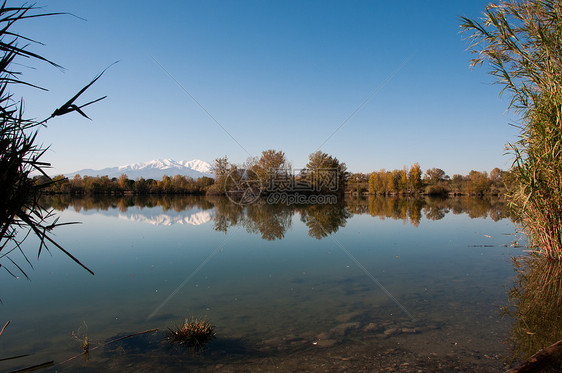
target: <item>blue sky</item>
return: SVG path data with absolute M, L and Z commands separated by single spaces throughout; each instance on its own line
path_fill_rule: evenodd
M 47 11 L 66 11 L 88 20 L 84 21 L 69 15 L 30 20 L 17 26 L 19 31 L 46 44 L 32 48 L 66 68 L 64 72 L 43 64 L 33 64 L 34 70 L 22 66 L 25 78 L 49 89 L 46 93 L 20 87 L 14 93 L 25 98 L 26 115 L 43 119 L 113 61 L 120 60 L 83 97 L 81 103 L 107 94 L 109 98 L 86 109 L 93 122 L 74 114 L 54 119 L 40 133 L 40 140 L 51 147 L 43 159 L 54 164 L 53 175 L 85 168 L 101 168 L 160 158 L 183 160 L 201 159 L 209 162 L 225 154 L 237 164 L 265 149 L 283 150 L 294 167 L 303 167 L 310 155 L 338 128 L 342 126 L 320 149 L 347 163 L 349 171 L 360 172 L 399 168 L 419 162 L 423 170 L 438 166 L 450 174 L 509 167 L 511 157 L 504 155 L 505 144 L 516 140 L 517 130 L 508 125 L 513 119 L 507 109 L 508 97 L 498 98 L 499 90 L 485 68 L 470 70 L 467 44 L 459 33 L 460 16 L 479 17 L 488 1 L 175 1 L 161 2 L 135 1 L 53 1 L 37 3 Z

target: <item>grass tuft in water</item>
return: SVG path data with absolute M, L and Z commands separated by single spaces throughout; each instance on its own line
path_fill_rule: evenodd
M 73 338 L 79 342 L 82 346 L 82 354 L 84 358 L 85 362 L 89 360 L 90 344 L 87 334 L 88 327 L 85 321 L 83 321 L 83 323 L 75 333 L 73 330 L 72 334 Z
M 197 349 L 201 348 L 211 341 L 216 338 L 215 328 L 207 319 L 200 320 L 192 318 L 190 320 L 185 319 L 183 323 L 170 328 L 167 334 L 168 339 L 170 343 L 183 345 Z

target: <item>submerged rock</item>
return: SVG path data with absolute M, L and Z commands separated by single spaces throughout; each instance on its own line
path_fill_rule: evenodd
M 391 336 L 396 335 L 401 333 L 401 329 L 397 328 L 391 328 L 387 329 L 383 332 L 384 336 L 390 337 Z
M 419 332 L 425 332 L 431 330 L 440 329 L 440 326 L 436 324 L 428 324 L 430 325 L 425 325 L 417 327 L 416 326 L 416 331 Z
M 273 338 L 262 341 L 262 344 L 265 349 L 270 349 L 275 348 L 279 349 L 280 347 L 286 343 L 279 337 L 274 337 L 276 338 Z
M 417 332 L 415 328 L 402 328 L 401 331 L 403 333 L 413 334 Z
M 371 322 L 362 329 L 366 332 L 371 332 L 376 331 L 382 328 L 376 324 Z
M 351 312 L 344 314 L 338 315 L 336 318 L 337 321 L 342 322 L 347 322 L 357 316 L 361 314 L 361 312 L 357 311 L 353 311 L 355 312 Z
M 330 332 L 331 333 L 335 336 L 343 337 L 349 330 L 359 328 L 359 323 L 357 322 L 347 322 L 349 323 L 344 323 L 337 326 L 331 329 Z

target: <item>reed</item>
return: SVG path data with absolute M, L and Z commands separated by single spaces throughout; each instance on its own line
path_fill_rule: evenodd
M 36 235 L 40 241 L 38 256 L 44 248 L 55 246 L 92 274 L 94 273 L 52 239 L 52 229 L 68 223 L 59 223 L 52 209 L 44 209 L 40 203 L 41 192 L 55 182 L 45 173 L 50 164 L 41 160 L 47 148 L 37 144 L 38 130 L 54 117 L 76 112 L 88 119 L 82 108 L 106 98 L 100 98 L 81 105 L 73 103 L 104 73 L 99 74 L 87 85 L 44 120 L 25 119 L 23 111 L 23 100 L 15 100 L 11 88 L 18 85 L 30 86 L 42 90 L 46 90 L 21 78 L 21 72 L 11 68 L 18 65 L 17 61 L 22 60 L 43 62 L 60 69 L 59 65 L 28 49 L 30 45 L 41 44 L 12 30 L 15 23 L 19 24 L 33 18 L 60 15 L 64 13 L 37 13 L 37 8 L 32 5 L 7 6 L 5 1 L 0 6 L 0 228 L 0 266 L 15 277 L 18 272 L 27 277 L 23 268 L 10 258 L 10 254 L 19 251 L 31 267 L 31 263 L 21 247 L 22 242 L 30 235 Z M 45 178 L 33 179 L 31 174 L 36 172 Z
M 481 21 L 462 18 L 461 29 L 471 43 L 469 48 L 476 56 L 471 61 L 473 67 L 487 62 L 491 74 L 502 87 L 501 93 L 507 92 L 511 97 L 509 106 L 518 116 L 520 133 L 516 142 L 508 145 L 509 152 L 514 158 L 512 169 L 513 179 L 508 191 L 508 198 L 518 217 L 523 231 L 527 234 L 530 244 L 546 257 L 560 261 L 562 257 L 562 44 L 559 39 L 562 32 L 562 4 L 556 0 L 521 0 L 517 1 L 502 1 L 488 6 Z

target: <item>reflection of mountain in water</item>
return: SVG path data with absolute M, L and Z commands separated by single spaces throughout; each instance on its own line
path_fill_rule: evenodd
M 155 211 L 148 211 L 125 213 L 119 213 L 118 217 L 121 219 L 144 223 L 148 223 L 153 225 L 170 226 L 176 224 L 202 225 L 212 220 L 214 216 L 214 212 L 210 211 L 197 211 L 193 212 L 187 211 L 180 213 L 170 214 L 170 212 L 162 213 L 160 209 L 154 208 L 150 209 Z
M 81 198 L 75 198 L 65 195 L 57 195 L 44 200 L 47 205 L 59 210 L 72 209 L 85 215 L 94 214 L 100 214 L 126 220 L 164 226 L 170 226 L 176 224 L 202 225 L 214 219 L 215 213 L 214 206 L 201 196 L 97 196 L 88 196 Z

